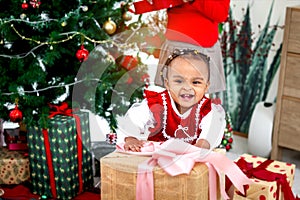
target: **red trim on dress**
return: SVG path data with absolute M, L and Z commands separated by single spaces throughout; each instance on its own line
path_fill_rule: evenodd
M 149 127 L 149 133 L 148 140 L 161 142 L 168 140 L 163 134 L 164 123 L 163 123 L 165 112 L 167 112 L 167 118 L 166 123 L 167 123 L 165 131 L 167 135 L 171 137 L 175 137 L 175 130 L 176 132 L 176 138 L 187 138 L 186 134 L 192 137 L 197 133 L 197 138 L 188 143 L 195 144 L 201 132 L 199 125 L 203 117 L 208 114 L 211 110 L 211 100 L 203 96 L 204 101 L 200 109 L 198 128 L 196 128 L 196 113 L 197 107 L 200 102 L 198 104 L 194 105 L 189 115 L 184 119 L 177 115 L 176 111 L 172 107 L 171 98 L 167 90 L 161 92 L 157 92 L 145 90 L 145 94 L 148 104 L 149 108 L 151 111 L 155 120 L 154 128 Z M 165 102 L 166 102 L 167 110 L 165 111 L 162 97 L 162 93 L 166 97 Z M 183 127 L 188 127 L 184 130 L 178 130 L 179 124 Z

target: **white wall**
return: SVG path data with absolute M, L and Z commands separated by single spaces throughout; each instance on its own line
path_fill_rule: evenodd
M 238 18 L 236 19 L 241 19 L 246 9 L 248 4 L 250 5 L 251 20 L 253 27 L 254 34 L 259 32 L 259 27 L 258 29 L 259 24 L 262 28 L 263 27 L 268 16 L 273 0 L 231 0 L 231 6 L 233 13 L 234 17 Z M 286 7 L 291 6 L 300 6 L 300 0 L 274 0 L 273 13 L 272 11 L 271 21 L 270 25 L 274 25 L 278 24 L 280 27 L 284 26 Z M 278 32 L 276 39 L 277 42 L 282 42 L 283 30 L 284 29 L 279 29 Z
M 259 34 L 259 25 L 262 29 L 268 16 L 273 0 L 231 0 L 231 6 L 234 19 L 242 19 L 248 5 L 250 5 L 250 11 L 251 17 L 252 29 L 255 35 Z M 272 11 L 271 21 L 270 25 L 277 25 L 280 27 L 277 31 L 274 41 L 275 46 L 272 49 L 271 55 L 274 55 L 276 50 L 283 40 L 284 27 L 286 10 L 287 6 L 300 6 L 300 0 L 274 0 L 273 13 Z M 275 77 L 271 87 L 266 101 L 272 102 L 275 98 L 277 94 L 278 79 L 279 73 L 277 73 Z M 270 56 L 268 61 L 269 65 L 272 59 L 272 56 Z

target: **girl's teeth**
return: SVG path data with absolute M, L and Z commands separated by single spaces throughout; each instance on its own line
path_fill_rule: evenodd
M 180 96 L 184 97 L 182 98 L 190 98 L 194 95 L 185 94 Z

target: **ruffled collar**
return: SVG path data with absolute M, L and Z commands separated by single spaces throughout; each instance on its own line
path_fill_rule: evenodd
M 170 92 L 168 90 L 168 94 L 171 101 L 171 104 L 172 108 L 177 115 L 179 117 L 183 119 L 186 119 L 190 114 L 193 107 L 192 107 L 185 112 L 186 113 L 181 114 L 177 108 L 175 103 L 172 97 L 171 96 Z

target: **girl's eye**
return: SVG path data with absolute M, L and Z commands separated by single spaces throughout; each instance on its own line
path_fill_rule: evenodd
M 193 84 L 198 85 L 203 84 L 203 82 L 201 81 L 193 81 Z
M 174 82 L 177 83 L 182 83 L 183 81 L 179 79 L 175 79 Z

